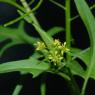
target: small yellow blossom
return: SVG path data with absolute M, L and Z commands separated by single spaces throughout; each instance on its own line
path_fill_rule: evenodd
M 43 43 L 45 42 L 37 42 L 36 45 L 37 46 L 36 50 L 41 50 L 46 48 L 45 44 Z
M 61 44 L 61 42 L 57 39 L 54 40 L 54 45 L 56 46 L 60 46 Z
M 64 57 L 59 54 L 58 55 L 58 51 L 53 51 L 51 52 L 50 53 L 48 57 L 48 59 L 56 65 L 60 63 L 63 58 Z
M 66 46 L 66 42 L 63 42 L 65 43 L 61 45 L 61 52 L 62 56 L 64 53 L 69 51 L 70 49 L 69 50 Z

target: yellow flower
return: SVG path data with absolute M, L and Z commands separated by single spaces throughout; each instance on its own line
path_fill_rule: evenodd
M 65 52 L 67 52 L 71 50 L 66 47 L 66 42 L 63 42 L 65 43 L 61 45 L 61 52 L 62 56 Z
M 54 40 L 54 45 L 56 46 L 60 46 L 61 44 L 61 42 L 57 39 Z
M 60 63 L 63 58 L 64 57 L 59 54 L 58 55 L 58 51 L 51 51 L 48 57 L 49 60 L 55 64 L 53 65 L 57 65 L 60 64 Z
M 41 50 L 46 48 L 45 44 L 43 43 L 45 42 L 37 42 L 36 45 L 37 46 L 36 50 Z

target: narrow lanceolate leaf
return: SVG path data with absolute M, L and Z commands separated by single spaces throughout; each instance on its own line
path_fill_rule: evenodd
M 86 0 L 75 0 L 75 3 L 77 7 L 79 13 L 88 31 L 90 38 L 91 48 L 90 46 L 91 51 L 90 54 L 91 52 L 91 57 L 89 65 L 87 72 L 87 76 L 85 77 L 89 78 L 92 71 L 92 69 L 95 65 L 95 19 L 93 15 L 90 10 L 90 9 L 85 1 Z
M 87 29 L 90 39 L 91 47 L 90 46 L 91 52 L 91 57 L 90 61 L 89 66 L 87 69 L 85 77 L 85 80 L 83 86 L 81 95 L 84 95 L 85 90 L 88 80 L 89 79 L 92 72 L 93 72 L 92 69 L 95 65 L 95 19 L 93 15 L 90 10 L 90 9 L 85 0 L 74 0 L 77 7 L 79 13 Z
M 0 67 L 0 73 L 4 73 L 16 71 L 24 72 L 28 73 L 32 73 L 35 78 L 37 76 L 44 71 L 48 70 L 49 66 L 47 63 L 41 62 L 35 59 L 35 58 L 31 58 L 29 59 L 17 61 L 14 61 L 1 64 Z
M 52 28 L 47 31 L 47 32 L 50 36 L 54 36 L 56 34 L 60 32 L 63 32 L 65 29 L 62 27 L 56 26 Z
M 47 34 L 44 30 L 35 24 L 32 25 L 34 26 L 36 30 L 39 34 L 43 40 L 46 44 L 48 48 L 49 48 L 49 47 L 53 42 L 53 40 L 51 36 Z

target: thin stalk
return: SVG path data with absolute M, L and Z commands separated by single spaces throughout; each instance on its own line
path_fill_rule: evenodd
M 20 92 L 23 86 L 22 85 L 18 85 L 14 88 L 16 89 L 14 90 L 12 95 L 19 95 Z
M 70 70 L 69 71 L 69 76 L 71 77 L 71 81 L 68 81 L 68 83 L 71 87 L 71 91 L 72 93 L 70 94 L 75 95 L 80 95 L 80 90 L 72 74 Z
M 70 69 L 68 68 L 63 68 L 65 67 L 61 68 L 59 72 L 56 73 L 66 80 L 67 83 L 69 88 L 70 88 L 70 95 L 80 95 L 80 90 L 72 74 Z M 64 77 L 64 75 L 65 75 L 65 76 Z
M 70 17 L 71 19 L 70 10 L 70 0 L 66 0 L 66 4 L 65 2 L 66 6 L 65 15 L 66 19 L 65 17 L 66 21 L 66 40 L 67 46 L 70 50 L 71 44 L 71 24 Z M 78 86 L 73 77 L 71 73 L 70 72 L 71 82 L 69 82 L 69 85 L 73 86 L 71 88 L 73 95 L 75 94 L 73 93 L 78 93 L 75 95 L 80 95 L 80 92 Z M 67 62 L 69 62 L 71 58 L 67 53 Z
M 80 16 L 78 15 L 75 16 L 70 19 L 72 21 L 78 18 Z M 90 7 L 91 10 L 95 8 L 95 4 Z
M 93 67 L 93 63 L 92 62 L 94 61 L 92 61 L 90 66 L 88 70 L 87 69 L 87 73 L 85 77 L 85 78 L 82 89 L 81 94 L 81 95 L 85 95 L 87 85 L 89 78 L 90 75 Z M 94 60 L 94 59 L 93 58 L 93 60 Z
M 34 20 L 33 18 L 34 16 L 33 12 L 37 10 L 40 6 L 42 4 L 43 0 L 40 0 L 38 3 L 33 9 L 26 13 L 24 15 L 17 18 L 3 25 L 5 26 L 5 27 L 15 23 L 24 18 L 27 16 L 30 16 L 28 15 L 33 14 L 33 17 L 31 17 L 32 21 L 30 22 L 37 22 L 38 24 L 37 18 L 36 20 L 36 16 Z M 23 10 L 22 9 L 22 11 L 23 11 Z M 25 10 L 24 9 L 24 11 L 25 11 Z
M 44 72 L 41 79 L 41 88 L 40 86 L 41 95 L 46 95 L 46 91 L 47 83 L 46 82 L 47 74 L 48 73 Z
M 81 95 L 85 95 L 86 86 L 88 81 L 88 78 L 86 79 L 85 80 L 82 88 Z
M 70 0 L 66 0 L 66 8 L 65 15 L 66 19 L 65 17 L 66 21 L 66 40 L 67 46 L 70 50 L 71 42 L 71 29 L 70 16 Z M 68 54 L 67 56 L 67 60 L 69 61 L 70 60 L 70 56 Z
M 20 0 L 22 4 L 26 10 L 26 13 L 30 12 L 31 10 L 29 6 L 26 1 L 27 0 Z M 30 13 L 29 15 L 32 19 L 32 20 L 36 25 L 40 26 L 40 25 L 33 13 Z
M 95 8 L 95 4 L 91 6 L 90 9 L 93 10 L 91 9 Z
M 46 95 L 46 83 L 44 81 L 41 85 L 41 95 Z
M 56 5 L 62 9 L 65 10 L 67 9 L 61 4 L 53 0 L 49 0 L 50 2 Z
M 36 0 L 32 0 L 29 2 L 29 6 L 32 5 L 35 1 Z

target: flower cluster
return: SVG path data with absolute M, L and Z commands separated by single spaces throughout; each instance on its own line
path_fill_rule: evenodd
M 36 46 L 37 46 L 36 50 L 40 51 L 44 50 L 48 52 L 47 53 L 45 57 L 48 61 L 53 63 L 55 65 L 59 65 L 63 60 L 64 62 L 64 53 L 68 52 L 69 50 L 66 46 L 66 42 L 62 43 L 57 39 L 55 39 L 53 44 L 50 45 L 50 49 L 48 49 L 48 48 L 45 44 L 44 42 L 37 42 Z

